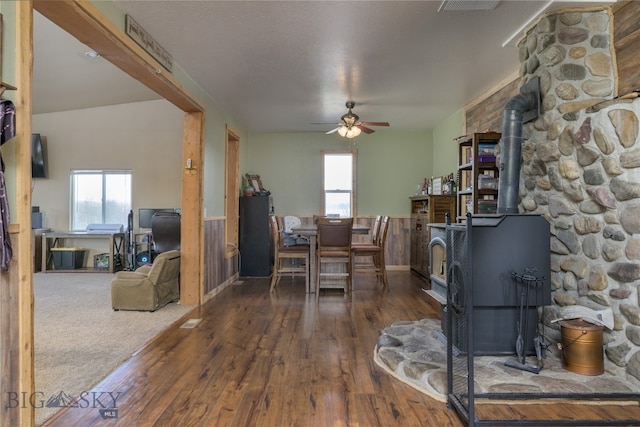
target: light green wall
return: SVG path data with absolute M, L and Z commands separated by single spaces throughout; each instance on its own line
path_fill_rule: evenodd
M 464 111 L 460 109 L 446 119 L 440 124 L 434 128 L 433 133 L 434 146 L 433 167 L 434 176 L 445 176 L 453 172 L 456 177 L 458 158 L 458 146 L 453 139 L 461 136 L 464 132 L 463 127 Z
M 380 213 L 399 216 L 410 214 L 409 197 L 415 194 L 417 185 L 421 184 L 425 177 L 448 175 L 457 171 L 457 145 L 453 140 L 463 133 L 463 110 L 459 109 L 430 132 L 405 132 L 395 131 L 391 128 L 356 138 L 355 147 L 358 153 L 358 216 L 372 216 Z M 263 184 L 272 194 L 275 211 L 280 215 L 316 215 L 320 209 L 320 183 L 321 169 L 320 156 L 322 150 L 350 148 L 349 142 L 337 135 L 326 135 L 322 133 L 299 133 L 295 134 L 250 134 L 249 147 L 248 169 L 241 171 L 260 175 Z
M 403 132 L 384 129 L 373 134 L 361 136 L 355 139 L 358 156 L 358 216 L 370 216 L 378 214 L 395 215 L 408 215 L 410 211 L 408 197 L 412 196 L 423 179 L 431 175 L 432 153 L 432 132 Z M 271 192 L 276 213 L 280 215 L 310 215 L 320 213 L 321 150 L 349 149 L 349 142 L 336 134 L 328 135 L 321 133 L 299 133 L 295 134 L 251 134 L 249 142 L 249 169 L 241 171 L 260 175 L 263 186 Z

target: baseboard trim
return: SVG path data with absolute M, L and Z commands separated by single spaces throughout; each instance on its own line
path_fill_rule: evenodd
M 202 304 L 206 303 L 206 302 L 214 297 L 219 293 L 221 292 L 227 287 L 236 281 L 239 277 L 239 273 L 236 273 L 224 282 L 211 291 L 206 294 L 205 295 L 203 299 Z
M 387 265 L 386 268 L 387 271 L 408 271 L 410 270 L 410 266 L 408 265 Z

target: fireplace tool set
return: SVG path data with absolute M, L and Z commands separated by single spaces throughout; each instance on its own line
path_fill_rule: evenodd
M 524 274 L 520 275 L 514 272 L 512 274 L 515 284 L 522 287 L 522 291 L 520 295 L 519 318 L 517 326 L 516 353 L 517 357 L 509 358 L 505 363 L 506 366 L 537 374 L 543 369 L 543 359 L 546 357 L 544 343 L 544 338 L 537 334 L 533 339 L 533 342 L 536 354 L 537 364 L 531 363 L 526 361 L 526 354 L 525 345 L 528 341 L 527 332 L 528 330 L 529 296 L 532 286 L 537 295 L 538 289 L 542 288 L 545 278 L 534 276 L 538 269 L 532 268 L 525 268 Z

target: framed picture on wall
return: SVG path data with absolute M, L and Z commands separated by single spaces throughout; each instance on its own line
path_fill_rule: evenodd
M 261 180 L 259 175 L 254 175 L 246 173 L 245 176 L 248 182 L 253 188 L 255 193 L 259 193 L 264 192 L 266 191 L 262 184 Z

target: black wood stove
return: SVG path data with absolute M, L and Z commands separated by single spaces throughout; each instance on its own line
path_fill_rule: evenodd
M 535 354 L 534 340 L 538 335 L 538 324 L 537 307 L 551 304 L 550 273 L 550 227 L 548 221 L 540 215 L 497 214 L 469 217 L 470 225 L 454 224 L 447 227 L 447 242 L 448 264 L 447 285 L 448 311 L 472 310 L 472 330 L 467 331 L 465 321 L 459 321 L 455 313 L 445 311 L 443 330 L 448 316 L 454 315 L 451 333 L 454 347 L 461 351 L 466 351 L 468 333 L 473 334 L 473 354 L 514 354 L 519 344 L 527 354 Z M 526 278 L 533 276 L 529 282 L 523 282 L 522 276 Z

